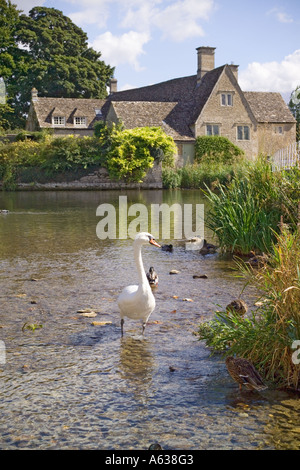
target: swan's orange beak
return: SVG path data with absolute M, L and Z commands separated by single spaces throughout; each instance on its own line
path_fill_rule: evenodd
M 152 238 L 152 239 L 149 240 L 149 243 L 160 248 L 161 246 L 155 241 L 156 240 Z

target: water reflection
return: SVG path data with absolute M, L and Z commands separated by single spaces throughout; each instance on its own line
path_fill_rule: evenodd
M 148 401 L 153 395 L 153 388 L 152 379 L 155 368 L 155 361 L 151 350 L 151 346 L 145 338 L 141 337 L 132 337 L 123 337 L 120 346 L 120 355 L 119 372 L 122 379 L 125 380 L 127 386 L 133 395 L 135 402 L 146 405 Z

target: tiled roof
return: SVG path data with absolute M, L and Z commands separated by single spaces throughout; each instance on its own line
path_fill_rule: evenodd
M 226 66 L 222 66 L 207 73 L 198 85 L 196 75 L 171 80 L 150 86 L 132 89 L 114 93 L 109 97 L 116 111 L 117 116 L 124 123 L 125 127 L 137 127 L 143 125 L 152 125 L 151 122 L 155 122 L 161 126 L 163 121 L 163 127 L 167 133 L 177 140 L 194 140 L 193 134 L 189 126 L 194 124 L 213 89 L 222 72 Z
M 74 116 L 86 117 L 87 121 L 87 128 L 93 128 L 95 122 L 99 120 L 99 116 L 96 116 L 96 110 L 102 109 L 105 115 L 105 108 L 106 100 L 92 99 L 59 98 L 48 98 L 40 97 L 35 101 L 33 102 L 34 108 L 41 128 L 47 128 L 52 127 L 52 116 L 65 116 L 65 128 L 74 128 Z
M 224 65 L 206 73 L 199 83 L 197 83 L 197 75 L 179 78 L 144 87 L 117 92 L 104 99 L 38 98 L 33 104 L 39 123 L 40 127 L 52 127 L 52 116 L 65 116 L 65 128 L 74 129 L 74 117 L 86 117 L 87 129 L 92 129 L 96 121 L 105 119 L 110 106 L 112 106 L 118 119 L 122 121 L 127 128 L 150 126 L 160 126 L 176 140 L 193 141 L 194 137 L 191 128 L 195 123 L 221 75 L 224 71 L 231 74 L 230 66 Z M 244 92 L 244 96 L 257 122 L 296 122 L 280 93 L 262 92 Z M 96 110 L 101 110 L 102 116 L 96 115 Z
M 292 114 L 287 105 L 283 99 L 280 93 L 270 92 L 244 92 L 244 95 L 249 104 L 252 111 L 255 117 L 258 122 L 276 122 L 280 123 L 289 122 L 295 122 L 295 119 Z
M 177 119 L 178 113 L 177 108 L 180 108 L 180 104 L 176 102 L 123 101 L 112 101 L 111 103 L 118 119 L 124 124 L 125 128 L 146 127 L 162 127 L 168 135 L 170 135 L 177 140 L 194 140 L 192 133 L 184 119 Z

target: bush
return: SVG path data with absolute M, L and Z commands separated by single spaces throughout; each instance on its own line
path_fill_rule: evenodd
M 128 129 L 123 131 L 115 130 L 113 133 L 111 146 L 108 152 L 107 159 L 107 166 L 110 176 L 115 179 L 124 179 L 128 181 L 133 181 L 140 182 L 145 176 L 147 172 L 153 165 L 154 159 L 158 159 L 170 166 L 174 165 L 174 156 L 176 149 L 173 139 L 165 134 L 160 128 L 150 128 L 147 127 L 143 128 Z
M 202 136 L 197 138 L 195 144 L 195 162 L 210 162 L 228 164 L 233 164 L 237 161 L 237 157 L 242 158 L 244 154 L 243 150 L 238 147 L 231 142 L 228 138 L 220 136 Z

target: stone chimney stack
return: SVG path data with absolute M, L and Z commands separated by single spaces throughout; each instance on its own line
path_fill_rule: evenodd
M 206 73 L 214 69 L 215 67 L 215 61 L 214 57 L 215 51 L 216 48 L 212 47 L 199 47 L 198 49 L 197 47 L 198 60 L 197 81 L 198 84 L 202 78 L 205 74 Z
M 34 103 L 34 101 L 38 101 L 38 90 L 34 87 L 33 89 L 32 87 L 31 94 L 31 99 Z
M 238 65 L 230 64 L 229 67 L 230 67 L 232 72 L 238 82 L 238 67 L 239 67 Z
M 117 79 L 113 78 L 110 81 L 110 94 L 112 94 L 116 92 L 117 92 Z

